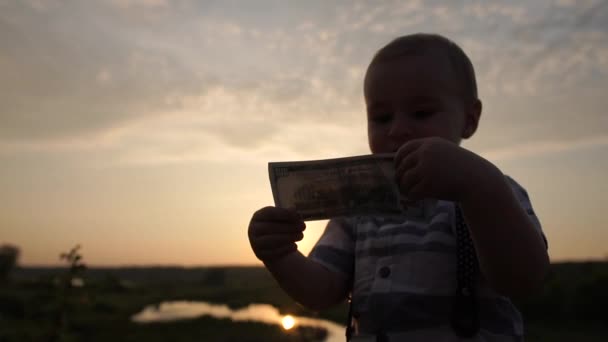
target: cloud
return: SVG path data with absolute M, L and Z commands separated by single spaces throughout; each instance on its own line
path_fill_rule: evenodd
M 544 11 L 534 13 L 529 23 L 510 30 L 506 38 L 514 43 L 505 46 L 503 53 L 510 56 L 510 59 L 505 59 L 500 76 L 510 74 L 505 83 L 514 84 L 514 88 L 523 90 L 523 94 L 534 95 L 540 93 L 560 92 L 570 88 L 582 86 L 593 74 L 602 73 L 605 77 L 608 73 L 600 63 L 603 52 L 608 46 L 608 31 L 605 24 L 608 20 L 608 7 L 605 2 L 597 2 L 590 1 L 579 4 L 575 9 L 548 6 Z
M 126 9 L 133 7 L 150 7 L 152 8 L 165 7 L 169 6 L 169 0 L 109 0 L 109 3 L 120 8 Z
M 498 17 L 508 18 L 511 23 L 519 24 L 526 23 L 528 12 L 523 5 L 501 3 L 497 2 L 474 2 L 465 7 L 465 13 L 478 20 L 496 21 Z
M 463 46 L 475 63 L 481 94 L 493 113 L 486 141 L 497 141 L 498 132 L 512 132 L 521 141 L 537 140 L 530 127 L 542 127 L 553 140 L 561 135 L 573 139 L 584 135 L 567 136 L 565 109 L 550 109 L 563 98 L 573 101 L 585 94 L 601 91 L 607 86 L 608 43 L 606 6 L 588 2 L 573 9 L 549 2 L 531 4 L 495 2 L 458 4 L 446 2 L 367 3 L 300 2 L 286 6 L 271 1 L 251 3 L 142 0 L 120 1 L 109 0 L 104 2 L 53 3 L 42 8 L 35 2 L 2 4 L 0 31 L 0 148 L 4 153 L 23 151 L 67 151 L 101 149 L 152 161 L 156 152 L 161 160 L 171 160 L 172 151 L 186 151 L 189 143 L 197 152 L 185 153 L 183 159 L 195 159 L 207 153 L 206 145 L 237 151 L 266 151 L 287 143 L 285 150 L 304 155 L 326 151 L 318 142 L 304 143 L 294 138 L 280 138 L 287 132 L 295 136 L 297 127 L 307 127 L 306 135 L 314 136 L 313 127 L 331 136 L 323 127 L 330 127 L 341 137 L 348 128 L 358 130 L 365 124 L 361 85 L 366 66 L 374 52 L 397 35 L 421 31 L 443 33 Z M 608 128 L 596 109 L 590 110 L 573 107 L 590 127 Z M 606 98 L 598 96 L 592 99 L 598 109 L 607 107 Z M 356 151 L 365 150 L 364 131 L 362 141 Z M 554 131 L 543 122 L 554 122 Z M 521 110 L 514 113 L 514 102 Z
M 144 19 L 129 20 L 121 13 L 111 19 L 104 19 L 95 13 L 112 11 L 98 6 L 81 4 L 67 11 L 65 7 L 46 14 L 44 22 L 27 7 L 15 5 L 0 15 L 2 50 L 0 57 L 0 70 L 4 76 L 0 89 L 0 109 L 1 113 L 0 140 L 45 140 L 92 134 L 118 126 L 128 121 L 162 114 L 175 110 L 176 99 L 202 96 L 213 87 L 221 87 L 239 95 L 264 97 L 279 102 L 290 102 L 306 94 L 306 87 L 312 85 L 312 91 L 324 91 L 323 97 L 334 95 L 340 101 L 337 89 L 353 89 L 342 85 L 305 78 L 327 72 L 331 78 L 347 67 L 338 68 L 335 55 L 330 52 L 335 36 L 332 31 L 320 30 L 314 39 L 310 33 L 294 40 L 291 32 L 276 28 L 253 30 L 230 16 L 199 17 L 169 10 L 165 16 L 142 29 L 149 22 Z M 162 2 L 119 1 L 122 12 L 136 12 L 135 5 L 161 7 Z M 305 104 L 310 117 L 317 112 L 312 104 Z M 65 20 L 68 11 L 74 20 Z M 324 84 L 320 90 L 315 84 Z
M 26 8 L 16 8 L 12 11 L 3 11 L 0 15 L 0 39 L 3 48 L 0 54 L 0 73 L 4 76 L 0 85 L 0 138 L 5 140 L 54 139 L 69 135 L 76 136 L 110 128 L 129 120 L 163 111 L 170 107 L 164 99 L 173 94 L 185 95 L 203 93 L 214 81 L 214 77 L 204 70 L 197 69 L 166 48 L 156 46 L 113 26 L 110 22 L 104 23 L 89 9 L 75 8 L 71 20 L 65 20 L 65 13 L 59 10 L 44 14 L 44 21 L 37 13 L 28 12 Z
M 364 125 L 351 126 L 321 125 L 313 123 L 283 124 L 261 121 L 253 121 L 238 123 L 216 122 L 194 115 L 181 118 L 179 126 L 171 119 L 150 121 L 122 132 L 117 144 L 112 145 L 116 152 L 108 163 L 131 165 L 150 165 L 207 162 L 254 162 L 274 160 L 295 160 L 316 158 L 368 153 Z
M 275 89 L 270 85 L 282 83 L 278 81 L 262 85 L 243 86 L 239 88 L 214 87 L 206 93 L 199 96 L 176 97 L 170 100 L 175 108 L 160 115 L 147 116 L 124 122 L 119 126 L 82 136 L 68 136 L 51 140 L 33 141 L 0 141 L 0 154 L 9 155 L 28 153 L 57 153 L 72 154 L 93 153 L 104 156 L 105 164 L 147 164 L 195 162 L 199 161 L 252 160 L 282 156 L 293 158 L 311 158 L 320 154 L 338 155 L 346 153 L 367 153 L 363 111 L 349 111 L 349 104 L 345 103 L 342 110 L 323 113 L 309 113 L 309 100 L 316 92 L 320 102 L 333 102 L 340 96 L 333 96 L 321 81 L 313 81 L 305 96 L 294 97 L 283 89 Z M 268 88 L 261 97 L 258 89 Z

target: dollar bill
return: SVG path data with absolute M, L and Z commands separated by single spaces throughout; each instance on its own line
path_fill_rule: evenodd
M 342 158 L 310 161 L 270 162 L 268 166 L 275 207 L 295 209 L 304 220 L 318 220 L 341 216 L 374 215 L 399 215 L 408 214 L 418 216 L 424 215 L 424 203 L 408 201 L 401 196 L 395 179 L 394 154 L 375 154 Z

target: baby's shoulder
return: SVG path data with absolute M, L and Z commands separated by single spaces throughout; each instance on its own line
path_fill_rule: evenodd
M 526 189 L 519 183 L 514 179 L 508 175 L 504 175 L 507 180 L 509 183 L 513 191 L 517 196 L 521 203 L 522 202 L 529 202 L 530 198 L 528 193 Z

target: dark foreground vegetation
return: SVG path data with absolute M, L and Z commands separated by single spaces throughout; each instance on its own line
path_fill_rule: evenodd
M 132 322 L 129 318 L 146 306 L 170 300 L 198 300 L 227 305 L 233 308 L 245 307 L 251 303 L 266 303 L 274 305 L 283 313 L 304 316 L 316 316 L 343 324 L 347 313 L 346 304 L 318 314 L 307 311 L 297 305 L 281 291 L 265 269 L 257 267 L 175 268 L 78 268 L 78 261 L 71 260 L 71 268 L 17 268 L 0 285 L 0 342 L 9 341 L 230 341 L 316 341 L 323 334 L 315 329 L 296 329 L 287 332 L 278 326 L 205 317 L 167 323 L 141 324 Z M 537 296 L 515 301 L 526 319 L 526 341 L 608 341 L 608 262 L 554 264 L 544 288 Z M 79 282 L 75 278 L 83 279 L 84 287 Z

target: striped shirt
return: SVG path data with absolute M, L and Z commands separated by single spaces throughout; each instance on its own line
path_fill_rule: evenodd
M 424 214 L 414 219 L 411 215 L 384 217 L 363 216 L 332 219 L 308 257 L 334 271 L 344 274 L 352 280 L 353 312 L 362 333 L 393 332 L 423 340 L 433 336 L 433 340 L 439 340 L 437 333 L 443 331 L 445 336 L 440 340 L 455 341 L 459 340 L 449 328 L 453 297 L 457 285 L 455 222 L 455 209 L 453 201 L 425 201 Z M 523 328 L 521 315 L 509 299 L 495 292 L 480 279 L 478 285 L 480 327 L 479 341 L 515 341 L 523 339 Z M 522 206 L 537 228 L 542 235 L 541 225 L 532 208 L 527 192 L 518 183 L 507 177 Z M 423 330 L 430 333 L 420 337 Z

